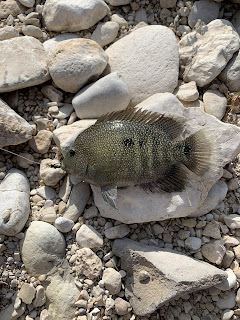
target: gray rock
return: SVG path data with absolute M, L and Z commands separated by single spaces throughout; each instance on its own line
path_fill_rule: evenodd
M 118 23 L 120 27 L 124 26 L 126 27 L 128 26 L 128 22 L 125 20 L 123 16 L 117 13 L 115 15 L 114 13 L 111 17 L 111 21 Z
M 135 19 L 134 19 L 136 23 L 136 24 L 142 22 L 142 21 L 146 23 L 148 23 L 148 20 L 146 10 L 143 8 L 141 8 L 137 10 L 135 14 Z
M 177 0 L 160 0 L 160 7 L 163 8 L 174 8 L 176 6 Z
M 46 296 L 45 289 L 42 285 L 38 285 L 36 288 L 36 294 L 35 298 L 33 302 L 33 305 L 35 308 L 40 307 L 44 305 L 46 301 Z
M 43 46 L 40 41 L 32 37 L 26 36 L 22 37 L 16 37 L 8 40 L 0 41 L 0 63 L 2 67 L 0 78 L 0 93 L 12 91 L 36 85 L 43 83 L 51 78 L 50 77 L 47 66 L 47 57 Z
M 177 85 L 179 60 L 178 45 L 174 34 L 168 27 L 153 25 L 138 29 L 117 41 L 108 48 L 107 48 L 106 52 L 109 57 L 109 65 L 106 72 L 110 72 L 119 71 L 129 85 L 132 96 L 131 104 L 134 106 L 155 93 L 162 92 L 172 92 Z
M 73 186 L 65 211 L 63 213 L 63 217 L 67 218 L 75 222 L 79 217 L 82 214 L 87 202 L 90 195 L 90 188 L 88 184 L 83 182 L 81 182 L 76 185 Z
M 240 91 L 240 53 L 238 52 L 234 54 L 232 58 L 228 63 L 224 70 L 223 70 L 219 76 L 220 79 L 227 85 L 228 89 L 232 92 L 236 92 Z
M 98 248 L 103 246 L 103 239 L 101 234 L 95 230 L 92 226 L 84 224 L 83 224 L 77 232 L 76 235 L 76 240 L 80 247 L 91 248 Z
M 59 162 L 58 160 L 46 159 L 41 160 L 40 169 L 39 175 L 40 173 L 40 179 L 42 179 L 44 183 L 48 186 L 55 186 L 65 174 L 65 171 L 59 167 Z M 57 165 L 57 167 L 54 166 Z
M 103 18 L 109 12 L 109 8 L 103 0 L 84 0 L 80 1 L 74 0 L 68 0 L 67 2 L 64 0 L 46 0 L 43 11 L 43 18 L 47 28 L 50 31 L 57 31 L 55 32 L 63 31 L 74 32 L 90 28 Z
M 194 217 L 202 216 L 203 215 L 209 212 L 217 207 L 217 206 L 221 201 L 225 199 L 226 195 L 228 190 L 227 185 L 224 181 L 220 180 L 213 185 L 209 191 L 207 196 L 204 202 L 199 206 L 197 210 L 190 214 L 189 216 Z
M 226 271 L 227 275 L 227 279 L 226 279 L 222 282 L 216 285 L 216 289 L 217 288 L 221 290 L 224 291 L 228 290 L 232 288 L 236 285 L 237 281 L 237 278 L 235 274 L 232 270 L 233 269 L 228 268 Z
M 92 34 L 91 39 L 95 41 L 102 47 L 114 41 L 117 36 L 119 28 L 119 24 L 115 22 L 111 21 L 108 21 L 104 23 L 99 23 L 96 28 Z
M 184 69 L 183 75 L 183 79 L 185 82 L 196 81 L 197 85 L 201 87 L 205 86 L 218 76 L 225 67 L 234 54 L 239 48 L 239 36 L 233 28 L 231 23 L 229 21 L 217 19 L 211 22 L 200 30 L 194 31 L 182 37 L 179 43 L 180 48 L 179 52 L 181 65 Z
M 118 296 L 115 300 L 115 301 L 114 305 L 116 314 L 122 316 L 127 315 L 132 309 L 132 308 L 129 302 L 119 297 Z
M 2 100 L 0 98 L 0 146 L 2 147 L 10 145 L 15 145 L 23 143 L 31 139 L 32 135 L 32 128 L 25 119 L 20 116 Z
M 64 269 L 64 274 L 55 273 L 50 279 L 50 283 L 46 289 L 46 294 L 49 304 L 48 311 L 51 316 L 51 319 L 66 320 L 71 320 L 74 318 L 75 308 L 74 302 L 77 300 L 79 294 L 79 290 L 75 285 L 73 276 L 70 273 L 69 267 L 66 266 Z M 47 320 L 50 318 L 45 318 Z
M 125 295 L 132 306 L 136 314 L 142 316 L 146 316 L 152 313 L 162 305 L 185 294 L 210 287 L 222 281 L 226 278 L 226 273 L 219 269 L 211 265 L 201 261 L 196 260 L 176 251 L 168 249 L 160 249 L 156 247 L 144 245 L 125 238 L 120 240 L 115 240 L 113 246 L 113 253 L 121 258 L 121 268 L 127 272 L 127 276 L 125 284 Z M 144 266 L 142 263 L 144 260 Z
M 190 237 L 186 239 L 185 242 L 185 247 L 191 250 L 196 250 L 200 249 L 200 248 L 202 244 L 201 239 L 196 237 Z
M 74 268 L 76 272 L 77 275 L 85 275 L 88 279 L 93 279 L 97 278 L 100 274 L 102 269 L 102 262 L 100 258 L 89 248 L 83 248 L 76 251 L 76 259 Z
M 52 188 L 47 186 L 43 186 L 38 188 L 37 187 L 36 191 L 38 195 L 47 200 L 48 199 L 53 200 L 56 196 L 56 191 Z
M 12 26 L 6 26 L 0 29 L 0 41 L 10 39 L 12 38 L 20 36 L 19 35 L 19 31 L 15 28 Z
M 182 83 L 177 89 L 174 93 L 179 100 L 188 101 L 194 101 L 198 99 L 199 95 L 199 93 L 195 81 L 192 81 L 188 83 Z
M 230 320 L 234 314 L 234 311 L 229 309 L 225 309 L 222 313 L 221 315 L 221 319 L 224 320 Z
M 23 172 L 17 169 L 10 169 L 7 174 L 0 184 L 0 201 L 1 205 L 0 214 L 0 234 L 4 234 L 10 236 L 16 235 L 18 233 L 22 230 L 29 216 L 30 208 L 29 197 L 30 193 L 30 189 L 29 182 L 27 178 Z
M 54 226 L 55 224 L 55 226 L 59 231 L 63 233 L 67 233 L 67 232 L 71 231 L 72 227 L 74 226 L 74 222 L 71 220 L 67 218 L 63 217 L 58 217 L 55 221 Z
M 221 239 L 221 235 L 219 222 L 214 220 L 213 220 L 208 223 L 207 224 L 203 230 L 202 234 L 207 237 L 209 237 L 215 239 Z
M 58 197 L 61 199 L 65 202 L 67 202 L 68 199 L 71 191 L 71 185 L 69 176 L 67 175 L 64 180 L 62 185 L 61 186 L 59 190 Z
M 78 39 L 81 37 L 77 34 L 73 33 L 62 33 L 64 34 L 59 34 L 47 40 L 43 43 L 44 48 L 47 53 L 47 55 L 50 51 L 52 49 L 59 43 L 66 40 L 74 39 Z
M 66 104 L 62 104 L 64 105 L 58 108 L 58 113 L 55 114 L 55 113 L 51 115 L 55 118 L 61 120 L 68 118 L 72 113 L 74 110 L 73 105 L 69 103 L 64 103 Z
M 201 0 L 199 1 L 195 1 L 188 17 L 188 23 L 191 28 L 193 28 L 198 21 L 199 19 L 205 23 L 206 24 L 218 18 L 220 7 L 220 3 L 215 2 L 210 0 Z
M 106 268 L 103 273 L 102 279 L 104 283 L 104 287 L 108 290 L 111 295 L 114 295 L 119 293 L 121 289 L 121 276 L 119 272 L 112 268 Z
M 224 117 L 226 111 L 227 105 L 227 98 L 221 93 L 217 90 L 208 90 L 203 94 L 203 98 L 204 108 L 205 112 L 209 114 L 214 116 L 220 120 Z
M 208 115 L 199 108 L 184 108 L 175 96 L 169 93 L 156 94 L 137 106 L 149 110 L 184 120 L 185 121 L 184 136 L 194 133 L 203 127 L 207 130 L 210 141 L 215 142 L 219 149 L 219 154 L 212 169 L 204 174 L 199 181 L 195 175 L 189 173 L 189 183 L 184 192 L 178 193 L 147 193 L 138 186 L 118 190 L 118 197 L 116 202 L 118 210 L 111 207 L 102 199 L 100 188 L 92 186 L 95 204 L 98 208 L 102 216 L 112 218 L 127 224 L 134 223 L 140 223 L 150 221 L 157 221 L 172 218 L 187 216 L 193 213 L 197 214 L 198 210 L 201 210 L 201 215 L 209 212 L 208 209 L 216 205 L 226 191 L 225 185 L 219 185 L 212 191 L 213 195 L 220 188 L 224 189 L 219 196 L 216 196 L 212 202 L 208 199 L 205 207 L 204 202 L 211 187 L 222 177 L 222 167 L 232 160 L 236 156 L 240 149 L 240 129 L 236 126 L 224 123 L 212 116 Z
M 94 41 L 81 38 L 83 39 L 73 39 L 62 41 L 53 47 L 48 54 L 48 65 L 50 74 L 55 84 L 61 89 L 65 91 L 74 93 L 76 92 L 89 81 L 94 81 L 101 75 L 107 64 L 108 58 L 106 54 L 100 46 Z
M 226 309 L 230 309 L 234 307 L 236 302 L 235 301 L 236 293 L 232 291 L 227 291 L 229 292 L 226 292 L 224 297 L 219 299 L 216 303 L 217 307 L 222 310 Z
M 19 0 L 20 3 L 24 6 L 28 8 L 32 8 L 35 4 L 35 0 Z
M 106 229 L 105 232 L 105 237 L 108 239 L 115 239 L 122 238 L 128 235 L 130 231 L 130 229 L 127 225 L 123 224 L 122 224 Z
M 41 88 L 41 91 L 45 97 L 47 97 L 50 101 L 55 102 L 61 102 L 63 99 L 63 93 L 54 87 L 55 86 L 50 85 L 46 85 Z M 51 40 L 53 39 L 52 37 Z M 44 44 L 46 43 L 45 41 Z
M 93 83 L 81 89 L 74 97 L 72 101 L 73 106 L 78 117 L 82 119 L 89 118 L 97 118 L 106 113 L 109 112 L 125 109 L 128 105 L 130 101 L 130 93 L 129 88 L 127 84 L 121 74 L 117 72 L 113 72 L 106 76 Z
M 17 320 L 25 312 L 26 308 L 26 304 L 22 303 L 21 304 L 21 300 L 17 297 L 17 294 L 16 294 L 10 299 L 12 299 L 12 303 L 5 308 L 0 311 L 0 319 L 3 320 L 9 320 L 9 319 L 13 320 Z M 15 302 L 18 300 L 20 300 L 20 306 L 19 305 L 17 309 L 13 308 L 15 307 Z
M 65 253 L 65 240 L 63 236 L 55 227 L 48 223 L 40 221 L 33 221 L 27 230 L 24 238 L 21 242 L 21 256 L 24 264 L 28 272 L 32 275 L 38 276 L 36 275 L 46 274 L 55 270 L 55 267 L 61 264 L 63 260 Z
M 42 30 L 38 27 L 33 25 L 23 25 L 22 29 L 22 33 L 26 36 L 30 36 L 35 38 L 39 38 L 41 39 L 43 38 L 43 34 Z

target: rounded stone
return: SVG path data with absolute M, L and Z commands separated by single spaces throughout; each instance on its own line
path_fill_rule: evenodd
M 65 175 L 65 171 L 59 167 L 59 161 L 50 159 L 44 159 L 41 161 L 40 168 L 40 177 L 44 182 L 47 186 L 53 186 L 57 184 L 61 178 Z
M 11 169 L 7 174 L 0 184 L 0 201 L 1 205 L 0 214 L 0 234 L 4 234 L 10 236 L 12 236 L 20 232 L 23 228 L 29 216 L 30 206 L 29 201 L 30 191 L 29 182 L 25 174 L 21 171 L 17 169 Z
M 80 119 L 91 118 L 97 118 L 106 113 L 124 109 L 128 106 L 131 97 L 129 88 L 126 82 L 119 72 L 113 72 L 90 85 L 86 86 L 79 91 L 73 98 L 72 103 L 77 115 Z
M 131 311 L 132 308 L 131 307 L 130 303 L 125 300 L 123 300 L 123 299 L 119 297 L 115 299 L 115 310 L 118 315 L 124 315 Z
M 207 24 L 213 20 L 217 19 L 219 14 L 220 4 L 216 2 L 209 0 L 200 0 L 202 1 L 198 1 L 194 2 L 193 6 L 190 12 L 188 19 L 188 23 L 191 28 L 193 28 L 200 18 L 205 24 Z
M 222 310 L 227 309 L 232 309 L 235 305 L 236 301 L 235 300 L 236 296 L 235 292 L 231 291 L 227 291 L 224 297 L 220 298 L 219 299 L 216 303 L 217 307 Z
M 71 39 L 60 42 L 49 51 L 49 61 L 48 65 L 50 74 L 55 84 L 64 91 L 75 93 L 76 92 L 89 81 L 93 82 L 101 75 L 107 64 L 108 58 L 106 54 L 100 46 L 94 41 L 86 39 Z
M 222 119 L 225 114 L 227 106 L 227 98 L 221 93 L 217 90 L 208 90 L 204 93 L 203 98 L 203 100 L 205 112 L 209 114 L 214 116 L 220 120 Z
M 223 291 L 228 290 L 232 288 L 236 285 L 237 281 L 237 278 L 235 274 L 232 270 L 233 269 L 228 268 L 226 271 L 227 275 L 227 279 L 226 279 L 222 282 L 216 285 L 216 289 L 217 288 Z
M 154 25 L 141 28 L 134 31 L 117 41 L 108 48 L 107 48 L 106 52 L 109 57 L 109 66 L 107 72 L 119 71 L 129 85 L 132 96 L 131 105 L 134 106 L 155 93 L 164 92 L 173 92 L 173 91 L 177 85 L 178 79 L 179 54 L 177 42 L 174 33 L 167 27 L 156 25 Z
M 91 39 L 95 41 L 102 47 L 114 41 L 117 36 L 119 28 L 119 24 L 115 22 L 111 21 L 107 21 L 107 22 L 98 24 L 97 27 L 92 34 Z
M 36 276 L 50 272 L 55 267 L 61 263 L 64 257 L 65 253 L 65 240 L 62 234 L 53 226 L 48 223 L 40 221 L 33 221 L 27 230 L 24 238 L 21 242 L 21 254 L 23 262 L 26 268 L 30 274 Z
M 46 0 L 43 11 L 43 16 L 47 29 L 51 31 L 63 31 L 74 32 L 90 28 L 103 18 L 108 13 L 109 9 L 106 3 L 102 0 L 80 0 L 82 1 L 70 0 L 67 1 L 63 0 Z
M 191 250 L 198 250 L 201 246 L 202 243 L 200 238 L 196 237 L 190 237 L 186 239 L 185 242 L 185 247 Z
M 20 3 L 24 6 L 28 8 L 32 8 L 35 4 L 35 0 L 19 0 Z
M 55 221 L 55 226 L 59 231 L 63 233 L 67 233 L 67 232 L 71 231 L 72 227 L 74 226 L 74 222 L 71 220 L 65 217 L 58 217 Z
M 47 152 L 51 144 L 53 134 L 51 131 L 47 130 L 40 130 L 37 135 L 32 137 L 32 138 L 29 142 L 30 147 L 36 152 L 39 153 L 43 154 Z
M 43 34 L 42 30 L 38 27 L 33 25 L 24 25 L 22 28 L 22 33 L 26 36 L 31 36 L 35 38 L 41 38 L 39 39 L 43 38 Z

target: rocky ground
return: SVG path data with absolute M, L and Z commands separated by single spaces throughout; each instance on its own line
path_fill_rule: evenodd
M 240 168 L 240 74 L 239 67 L 240 1 L 117 0 L 45 0 L 0 0 L 0 146 L 25 158 L 18 157 L 2 150 L 0 158 L 0 320 L 55 320 L 136 319 L 189 320 L 217 320 L 240 319 L 240 188 L 239 184 Z M 182 193 L 148 194 L 138 186 L 119 190 L 116 210 L 102 200 L 99 188 L 84 183 L 53 165 L 59 163 L 78 134 L 106 112 L 123 109 L 129 106 L 136 106 L 184 120 L 183 138 L 205 127 L 211 141 L 218 146 L 218 156 L 213 160 L 214 166 L 200 178 L 189 172 L 189 183 Z

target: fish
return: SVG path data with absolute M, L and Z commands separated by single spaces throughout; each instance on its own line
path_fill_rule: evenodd
M 91 126 L 79 134 L 70 149 L 66 154 L 63 160 L 62 168 L 83 181 L 100 187 L 103 199 L 109 204 L 116 209 L 117 188 L 141 185 L 144 190 L 154 192 L 182 192 L 187 185 L 187 175 L 186 168 L 199 176 L 211 168 L 214 151 L 214 147 L 207 136 L 206 130 L 202 129 L 183 140 L 179 139 L 185 124 L 177 119 L 155 112 L 134 108 L 128 108 L 124 110 L 108 113 L 102 116 Z

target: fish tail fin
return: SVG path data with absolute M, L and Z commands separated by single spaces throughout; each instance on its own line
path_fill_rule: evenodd
M 210 141 L 208 136 L 206 130 L 202 129 L 185 139 L 182 143 L 183 148 L 184 158 L 183 164 L 190 170 L 196 174 L 200 176 L 204 174 L 207 171 L 211 170 L 216 163 L 217 148 L 214 142 Z

